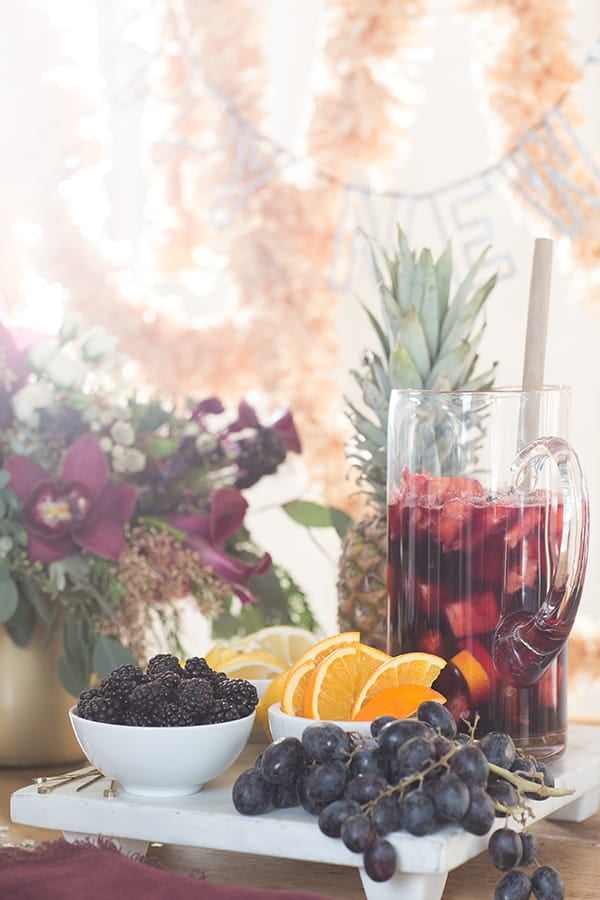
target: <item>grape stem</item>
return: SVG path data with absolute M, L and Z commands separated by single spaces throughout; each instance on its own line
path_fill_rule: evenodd
M 566 796 L 574 793 L 573 789 L 550 787 L 534 780 L 517 775 L 517 774 L 495 764 L 489 762 L 489 770 L 515 786 L 520 793 L 530 793 L 535 792 L 539 797 L 544 798 L 552 796 Z

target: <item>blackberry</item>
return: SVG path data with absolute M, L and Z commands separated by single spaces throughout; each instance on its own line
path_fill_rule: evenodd
M 99 691 L 102 696 L 113 699 L 121 703 L 127 701 L 131 692 L 143 679 L 143 674 L 141 669 L 137 666 L 129 664 L 120 666 L 115 669 L 105 678 L 101 682 L 99 686 Z
M 230 721 L 241 718 L 236 706 L 226 699 L 219 698 L 214 701 L 214 709 L 212 719 L 212 723 L 218 723 Z
M 226 673 L 217 672 L 209 666 L 204 658 L 193 657 L 186 660 L 184 671 L 185 676 L 189 678 L 198 678 L 207 679 L 213 682 L 221 682 L 227 679 Z
M 173 681 L 170 677 L 170 673 L 167 674 L 136 686 L 129 697 L 129 711 L 131 719 L 131 724 L 148 725 L 161 725 L 161 709 L 166 703 L 173 702 L 177 691 L 173 686 Z
M 216 686 L 216 698 L 227 701 L 239 710 L 238 717 L 242 717 L 251 713 L 255 708 L 258 703 L 258 696 L 256 687 L 249 681 L 242 679 L 228 679 Z
M 119 724 L 123 721 L 125 714 L 124 710 L 121 704 L 115 702 L 113 699 L 104 697 L 99 694 L 85 701 L 83 709 L 79 714 L 84 718 L 100 722 Z
M 88 714 L 88 710 L 90 702 L 100 695 L 98 688 L 91 688 L 81 692 L 78 699 L 77 710 L 78 715 L 83 718 L 92 718 L 92 716 Z
M 158 654 L 150 659 L 147 666 L 146 673 L 148 678 L 152 679 L 162 674 L 173 673 L 181 675 L 182 671 L 177 657 L 171 654 Z
M 203 724 L 211 722 L 214 710 L 214 704 L 215 696 L 210 681 L 205 679 L 195 678 L 182 680 L 178 686 L 177 701 L 183 715 L 190 719 L 189 724 Z
M 191 726 L 197 724 L 193 719 L 188 710 L 184 708 L 177 703 L 173 702 L 168 702 L 162 706 L 160 720 L 159 724 L 164 727 L 180 727 Z

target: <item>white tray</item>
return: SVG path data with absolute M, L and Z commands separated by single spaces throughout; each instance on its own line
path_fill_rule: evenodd
M 144 798 L 126 794 L 117 785 L 117 795 L 110 799 L 103 795 L 109 781 L 102 779 L 78 793 L 75 785 L 64 786 L 49 794 L 38 794 L 36 784 L 20 789 L 11 796 L 11 817 L 13 822 L 61 830 L 69 840 L 101 836 L 114 838 L 124 852 L 144 853 L 150 842 L 241 852 L 355 867 L 359 869 L 366 898 L 372 900 L 441 900 L 449 872 L 487 848 L 488 836 L 473 836 L 456 827 L 449 826 L 427 837 L 415 837 L 401 832 L 389 836 L 397 851 L 398 871 L 391 881 L 378 884 L 370 880 L 362 868 L 362 856 L 349 851 L 339 839 L 328 838 L 320 832 L 315 818 L 299 808 L 272 811 L 261 816 L 246 817 L 236 813 L 231 800 L 231 787 L 236 774 L 253 763 L 260 750 L 256 745 L 249 744 L 237 765 L 197 794 L 182 798 L 164 799 Z M 548 818 L 579 822 L 595 814 L 600 806 L 600 728 L 589 726 L 571 726 L 569 734 L 569 748 L 564 758 L 553 767 L 557 785 L 573 789 L 574 794 L 530 803 L 537 819 Z M 498 819 L 496 828 L 505 820 Z

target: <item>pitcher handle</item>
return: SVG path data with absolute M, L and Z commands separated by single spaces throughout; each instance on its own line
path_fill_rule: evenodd
M 512 684 L 523 687 L 533 684 L 540 679 L 562 649 L 571 631 L 580 601 L 588 560 L 589 510 L 586 480 L 577 454 L 567 442 L 557 437 L 544 437 L 531 442 L 522 449 L 513 463 L 515 489 L 532 490 L 537 483 L 542 468 L 548 460 L 553 460 L 559 470 L 563 501 L 562 533 L 558 555 L 547 594 L 540 608 L 536 612 L 518 611 L 502 617 L 496 630 L 493 651 L 495 665 L 500 675 Z

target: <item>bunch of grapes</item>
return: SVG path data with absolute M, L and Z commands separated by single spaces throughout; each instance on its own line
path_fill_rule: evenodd
M 340 838 L 347 848 L 362 855 L 364 870 L 376 882 L 388 881 L 396 872 L 396 851 L 387 836 L 399 830 L 421 837 L 450 822 L 475 835 L 487 835 L 501 817 L 505 827 L 494 829 L 489 840 L 489 854 L 494 865 L 504 873 L 495 889 L 494 900 L 563 900 L 564 886 L 556 868 L 537 865 L 534 835 L 508 826 L 511 817 L 524 828 L 533 813 L 528 802 L 571 792 L 555 788 L 552 776 L 543 764 L 519 752 L 509 735 L 495 731 L 476 740 L 474 724 L 467 734 L 458 734 L 454 718 L 444 705 L 428 700 L 420 705 L 415 717 L 403 719 L 381 716 L 372 722 L 369 739 L 347 731 L 333 723 L 315 723 L 304 730 L 302 738 L 284 737 L 269 744 L 251 767 L 240 774 L 232 787 L 233 806 L 242 815 L 258 815 L 277 808 L 301 806 L 318 819 L 318 826 L 326 836 Z M 535 866 L 531 876 L 524 870 Z

